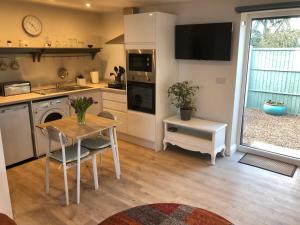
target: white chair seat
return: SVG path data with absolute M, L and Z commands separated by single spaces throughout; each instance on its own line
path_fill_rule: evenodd
M 84 140 L 81 142 L 81 146 L 90 150 L 96 150 L 103 149 L 109 147 L 110 147 L 111 143 L 109 138 L 104 136 L 99 136 L 97 137 L 89 138 Z
M 75 146 L 70 146 L 65 148 L 66 162 L 67 163 L 69 163 L 77 160 L 77 145 L 73 145 Z M 62 152 L 61 148 L 60 150 L 54 151 L 50 153 L 49 157 L 53 159 L 62 163 L 63 163 Z M 84 148 L 81 148 L 81 154 L 80 158 L 83 158 L 89 155 L 89 150 Z

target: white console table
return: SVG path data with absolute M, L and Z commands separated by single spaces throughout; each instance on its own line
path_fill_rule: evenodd
M 227 124 L 194 118 L 188 121 L 182 121 L 179 116 L 174 116 L 164 120 L 164 134 L 165 134 L 163 142 L 165 151 L 167 147 L 167 143 L 178 146 L 184 149 L 195 151 L 203 153 L 207 153 L 211 155 L 211 164 L 214 165 L 217 153 L 221 152 L 224 157 L 226 148 L 225 143 L 225 135 Z

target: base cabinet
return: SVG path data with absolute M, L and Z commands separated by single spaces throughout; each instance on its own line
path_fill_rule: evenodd
M 127 118 L 127 99 L 125 94 L 112 93 L 108 92 L 104 92 L 102 93 L 103 105 L 103 111 L 107 111 L 114 115 L 121 124 L 117 126 L 117 131 L 122 133 L 127 134 L 127 123 L 128 125 Z
M 114 115 L 117 119 L 117 121 L 121 122 L 121 124 L 119 125 L 117 125 L 117 130 L 118 132 L 127 133 L 127 113 L 121 112 L 106 108 L 103 108 L 103 111 L 107 111 Z
M 155 119 L 155 115 L 144 113 L 132 111 L 128 111 L 128 134 L 142 139 L 150 141 L 155 142 L 156 135 L 155 134 L 155 124 L 156 120 Z

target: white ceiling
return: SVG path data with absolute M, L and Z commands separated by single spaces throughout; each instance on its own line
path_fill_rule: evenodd
M 82 10 L 86 10 L 100 12 L 110 12 L 114 11 L 119 10 L 126 7 L 139 7 L 153 5 L 172 3 L 183 2 L 187 2 L 192 0 L 19 0 L 17 1 L 24 2 L 29 2 L 47 5 L 49 5 L 61 7 L 70 8 Z M 86 3 L 90 3 L 92 5 L 89 8 L 85 6 Z

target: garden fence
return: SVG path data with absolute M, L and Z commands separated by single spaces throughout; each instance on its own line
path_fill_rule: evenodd
M 296 115 L 300 115 L 300 48 L 251 48 L 249 56 L 248 78 L 246 102 L 246 107 L 251 108 L 262 109 L 264 102 L 270 100 L 278 102 L 284 102 L 287 106 L 287 113 Z

